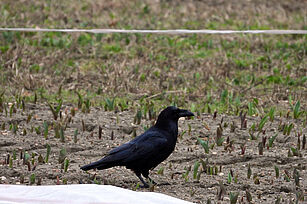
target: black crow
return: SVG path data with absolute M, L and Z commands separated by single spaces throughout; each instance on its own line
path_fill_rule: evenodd
M 178 133 L 178 121 L 179 117 L 194 116 L 192 112 L 178 108 L 173 106 L 169 106 L 160 113 L 154 126 L 153 126 L 146 131 L 129 142 L 115 148 L 108 153 L 105 157 L 100 160 L 81 167 L 82 170 L 88 170 L 97 168 L 99 170 L 105 169 L 116 166 L 125 166 L 133 171 L 143 184 L 142 188 L 150 186 L 143 180 L 142 175 L 151 182 L 156 183 L 151 179 L 149 177 L 149 170 L 153 169 L 170 155 L 174 150 L 176 144 Z

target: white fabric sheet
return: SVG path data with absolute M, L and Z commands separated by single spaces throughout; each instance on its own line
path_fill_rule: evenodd
M 52 204 L 64 203 L 85 204 L 140 204 L 192 204 L 189 202 L 159 193 L 151 192 L 139 192 L 125 189 L 118 187 L 107 185 L 84 184 L 66 185 L 35 186 L 12 185 L 0 184 L 0 204 L 26 204 L 42 204 L 40 203 Z

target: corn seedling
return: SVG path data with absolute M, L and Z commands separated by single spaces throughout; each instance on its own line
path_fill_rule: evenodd
M 204 148 L 205 152 L 205 153 L 209 154 L 209 141 L 208 140 L 206 141 L 202 140 L 204 139 L 198 138 L 197 139 L 197 140 L 202 147 Z
M 187 132 L 185 129 L 184 131 L 183 131 L 179 134 L 179 138 L 182 139 L 183 137 Z M 147 126 L 146 130 L 144 128 L 144 131 L 146 131 L 148 129 L 150 128 L 148 127 Z
M 275 171 L 276 178 L 279 178 L 279 167 L 275 165 L 274 167 Z
M 85 113 L 90 113 L 90 108 L 91 104 L 89 99 L 85 99 L 87 100 L 83 102 L 84 104 L 84 106 L 82 106 L 82 112 Z
M 17 156 L 16 155 L 16 150 L 14 148 L 13 153 L 13 160 L 16 160 Z
M 232 181 L 232 176 L 230 172 L 228 174 L 227 182 L 229 185 Z
M 293 156 L 300 156 L 300 153 L 298 149 L 293 147 L 290 147 L 290 149 L 292 153 Z
M 134 119 L 134 123 L 136 124 L 140 124 L 141 122 L 142 117 L 142 113 L 141 109 L 139 109 L 136 114 Z
M 304 195 L 304 191 L 302 190 L 298 191 L 296 193 L 296 203 L 298 204 L 300 200 L 301 201 L 304 201 L 305 199 Z
M 187 167 L 189 168 L 185 167 L 185 169 L 184 167 L 185 173 L 182 174 L 182 176 L 185 180 L 185 182 L 188 182 L 189 179 L 188 176 L 191 170 L 191 166 Z
M 42 155 L 40 153 L 38 157 L 38 162 L 41 164 L 45 162 L 45 161 Z
M 12 131 L 15 135 L 16 134 L 18 130 L 18 126 L 17 123 L 13 123 L 12 127 Z
M 61 125 L 60 129 L 60 133 L 59 131 L 60 137 L 60 141 L 64 143 L 65 141 L 64 129 Z
M 257 175 L 256 177 L 255 175 L 254 180 L 254 184 L 259 185 L 260 183 L 260 181 Z
M 241 153 L 239 154 L 244 155 L 245 154 L 246 148 L 245 144 L 240 144 L 240 147 Z
M 272 123 L 274 120 L 275 108 L 271 108 L 268 114 L 269 119 Z
M 290 135 L 292 128 L 293 130 L 294 124 L 292 123 L 288 125 L 286 124 L 284 124 L 282 128 L 283 134 L 284 135 Z
M 58 160 L 59 164 L 62 164 L 65 160 L 67 153 L 65 148 L 63 148 L 60 150 L 59 159 Z
M 30 156 L 28 152 L 26 152 L 24 153 L 23 162 L 24 166 L 26 163 L 28 163 L 28 162 L 30 158 Z
M 53 115 L 54 119 L 54 120 L 58 120 L 56 119 L 60 116 L 59 115 L 62 105 L 62 101 L 63 103 L 62 99 L 60 99 L 58 100 L 58 104 L 54 109 L 53 105 L 51 105 L 48 101 L 47 103 Z
M 293 111 L 293 115 L 294 119 L 298 119 L 303 112 L 304 111 L 300 111 L 300 101 L 297 101 L 294 107 Z
M 30 122 L 32 118 L 32 114 L 30 114 L 32 113 L 28 114 L 27 118 L 26 123 L 29 123 Z
M 275 204 L 280 204 L 281 200 L 281 197 L 279 196 L 278 195 L 275 201 Z
M 263 117 L 259 123 L 258 128 L 259 133 L 261 130 L 262 132 L 262 130 L 264 126 L 268 120 L 269 119 L 268 115 L 267 115 Z
M 34 173 L 32 174 L 31 174 L 30 179 L 30 183 L 32 186 L 35 182 L 36 177 Z
M 247 177 L 249 180 L 251 178 L 252 172 L 250 165 L 251 164 L 248 164 Z
M 45 121 L 43 123 L 44 132 L 43 135 L 44 133 L 44 138 L 47 139 L 48 139 L 48 135 L 49 127 L 48 123 Z
M 47 149 L 45 160 L 45 163 L 48 163 L 50 152 L 51 154 L 51 146 L 48 144 L 46 145 Z
M 105 110 L 107 111 L 111 111 L 115 109 L 115 99 L 114 97 L 111 101 L 109 98 L 106 98 L 105 101 Z
M 157 174 L 162 175 L 164 174 L 164 167 L 161 167 L 157 172 Z
M 275 134 L 275 135 L 269 138 L 269 140 L 268 147 L 272 147 L 273 143 L 278 135 L 278 133 Z
M 237 127 L 236 123 L 234 122 L 236 121 L 232 121 L 231 125 L 230 126 L 230 132 L 233 132 L 231 133 L 235 132 L 235 130 Z
M 82 131 L 83 133 L 86 129 L 84 120 L 82 118 L 82 123 L 81 121 L 82 125 Z
M 224 141 L 224 138 L 222 136 L 223 130 L 221 126 L 220 125 L 217 129 L 216 134 L 216 142 L 217 146 L 221 146 Z
M 64 164 L 64 172 L 67 172 L 69 164 L 69 161 L 66 157 Z
M 197 160 L 194 164 L 193 173 L 193 178 L 194 180 L 197 179 L 198 175 L 198 171 L 200 164 Z
M 76 90 L 76 94 L 78 95 L 78 108 L 81 109 L 82 107 L 83 102 L 83 98 L 81 94 L 77 91 Z
M 262 142 L 258 143 L 258 149 L 259 155 L 263 155 L 263 153 L 264 147 Z
M 247 200 L 250 204 L 252 201 L 252 197 L 251 193 L 247 190 L 245 191 Z
M 13 161 L 12 157 L 9 157 L 9 167 L 12 168 L 13 168 Z
M 99 128 L 98 133 L 98 139 L 101 139 L 102 137 L 102 127 L 100 125 L 99 127 L 98 130 Z
M 217 196 L 218 200 L 223 200 L 224 195 L 226 194 L 226 190 L 224 185 L 220 180 L 219 184 L 219 188 L 220 187 L 218 191 Z
M 298 134 L 297 145 L 297 149 L 300 150 L 301 149 L 301 145 L 300 134 L 298 132 L 297 136 Z
M 235 193 L 230 192 L 229 194 L 230 202 L 232 204 L 236 204 L 237 203 L 238 195 L 239 197 L 239 192 L 233 192 Z
M 9 116 L 12 117 L 12 114 L 15 113 L 16 113 L 15 104 L 16 103 L 13 103 L 10 108 L 9 112 Z
M 77 138 L 78 134 L 78 130 L 77 128 L 74 132 L 74 143 L 77 143 L 78 139 Z
M 284 180 L 287 182 L 290 182 L 290 178 L 285 172 L 284 176 Z
M 295 168 L 294 167 L 293 176 L 295 183 L 296 186 L 300 186 L 299 179 L 300 176 L 298 170 Z

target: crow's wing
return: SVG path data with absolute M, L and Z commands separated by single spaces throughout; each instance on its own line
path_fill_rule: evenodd
M 140 159 L 144 159 L 149 158 L 155 155 L 159 155 L 163 150 L 168 149 L 169 143 L 168 145 L 168 141 L 163 134 L 158 131 L 148 131 L 133 140 L 118 147 L 110 151 L 107 157 L 111 158 L 110 159 L 119 161 L 120 160 L 124 163 L 129 163 Z

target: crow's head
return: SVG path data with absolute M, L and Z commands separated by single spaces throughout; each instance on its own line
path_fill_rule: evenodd
M 162 111 L 161 112 L 158 117 L 158 121 L 157 122 L 160 120 L 165 121 L 165 120 L 169 120 L 178 121 L 179 118 L 182 117 L 193 116 L 195 115 L 191 112 L 187 110 L 181 109 L 178 108 L 173 106 L 169 106 Z

